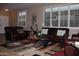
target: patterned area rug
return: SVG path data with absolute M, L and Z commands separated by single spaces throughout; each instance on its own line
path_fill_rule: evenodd
M 11 47 L 4 45 L 3 47 L 7 48 L 8 49 L 13 51 L 17 51 L 26 50 L 32 47 L 34 45 L 32 44 L 28 44 L 24 45 L 16 47 Z
M 61 50 L 62 49 L 58 46 L 59 44 L 60 43 L 56 43 L 56 44 L 49 46 L 43 49 L 36 48 L 35 49 L 34 44 L 28 44 L 18 47 L 12 48 L 4 46 L 7 48 L 10 50 L 11 50 L 18 53 L 18 55 L 25 56 L 32 56 L 36 55 L 43 56 L 49 56 L 51 55 L 47 53 L 53 53 L 54 54 L 56 52 Z

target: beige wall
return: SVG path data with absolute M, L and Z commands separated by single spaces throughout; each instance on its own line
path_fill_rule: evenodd
M 31 28 L 30 27 L 32 24 L 32 15 L 36 15 L 37 16 L 37 20 L 36 18 L 37 22 L 39 28 L 42 27 L 43 19 L 43 7 L 41 6 L 35 6 L 37 7 L 28 8 L 27 11 L 27 15 L 28 13 L 27 18 L 27 30 Z

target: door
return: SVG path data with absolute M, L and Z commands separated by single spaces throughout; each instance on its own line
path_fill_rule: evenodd
M 9 21 L 9 16 L 0 16 L 0 34 L 4 33 L 5 32 L 4 29 L 7 25 L 8 27 Z

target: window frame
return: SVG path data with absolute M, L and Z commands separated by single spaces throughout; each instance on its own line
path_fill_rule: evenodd
M 20 10 L 19 12 L 18 10 L 17 17 L 18 15 L 17 20 L 18 18 L 17 22 L 17 26 L 26 27 L 27 25 L 27 10 Z M 24 17 L 25 17 L 25 21 L 24 19 L 25 25 L 23 26 L 24 25 L 19 25 L 20 23 L 18 22 L 23 20 L 21 19 L 20 21 L 19 17 L 21 17 L 22 19 L 23 15 L 19 16 L 19 13 L 23 14 L 21 13 L 25 12 L 26 13 Z
M 79 4 L 74 4 L 76 5 L 67 5 L 68 9 L 65 11 L 68 11 L 68 23 L 67 27 L 63 27 L 65 26 L 61 27 L 60 24 L 60 16 L 61 18 L 60 11 L 61 13 L 60 9 L 59 9 L 58 13 L 59 13 L 58 17 L 59 15 L 58 19 L 59 17 L 58 22 L 58 26 L 52 26 L 51 22 L 52 22 L 51 17 L 50 19 L 50 24 L 51 26 L 46 26 L 44 25 L 45 21 L 44 23 L 45 19 L 45 9 L 48 8 L 52 8 L 50 9 L 55 8 L 57 7 L 57 6 L 55 7 L 49 6 L 44 8 L 44 12 L 43 16 L 44 14 L 43 19 L 43 27 L 48 27 L 61 28 L 68 28 L 75 29 L 73 28 L 79 29 L 79 25 L 78 27 L 71 27 L 70 24 L 70 14 L 71 10 L 72 10 L 76 9 L 75 10 L 79 9 Z M 65 6 L 58 6 L 58 9 L 59 8 L 63 7 Z M 75 8 L 72 6 L 77 6 Z M 50 16 L 53 17 L 51 16 L 52 12 L 51 12 Z M 71 7 L 73 8 L 70 8 Z

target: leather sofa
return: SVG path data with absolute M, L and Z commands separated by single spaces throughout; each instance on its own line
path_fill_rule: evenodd
M 48 29 L 47 38 L 50 39 L 55 42 L 64 42 L 64 40 L 68 38 L 69 34 L 69 29 L 67 28 L 45 28 L 43 29 Z M 58 36 L 57 34 L 58 30 L 65 31 L 64 35 L 60 36 L 61 35 Z M 62 33 L 61 32 L 61 34 L 62 34 Z
M 24 32 L 23 27 L 5 27 L 5 35 L 7 42 L 12 42 L 25 39 L 30 35 L 30 32 L 29 31 L 25 31 Z
M 44 35 L 43 33 L 43 36 L 42 36 L 44 40 L 43 41 L 41 37 L 41 40 L 36 43 L 35 46 L 35 47 L 44 46 L 46 47 L 46 45 L 47 47 L 49 42 L 54 43 L 60 43 L 60 46 L 63 47 L 64 46 L 64 42 L 66 38 L 67 39 L 69 35 L 69 29 L 67 28 L 49 28 L 45 27 L 47 28 L 43 27 L 42 29 L 48 29 L 48 31 L 46 30 L 47 32 L 48 33 Z M 58 36 L 57 34 L 58 30 L 65 31 L 65 32 L 62 36 Z M 61 31 L 60 34 L 62 34 Z

